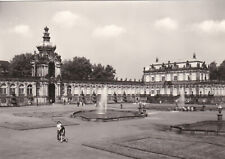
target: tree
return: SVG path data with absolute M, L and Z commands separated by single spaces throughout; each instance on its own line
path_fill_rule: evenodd
M 220 77 L 218 77 L 219 73 L 218 75 L 218 70 L 216 62 L 215 61 L 211 63 L 210 62 L 209 69 L 210 74 L 209 72 L 210 78 L 212 80 L 216 80 Z
M 112 66 L 108 65 L 106 67 L 101 64 L 97 64 L 92 65 L 89 60 L 84 57 L 74 57 L 72 61 L 70 60 L 66 60 L 63 62 L 62 69 L 62 75 L 63 79 L 76 80 L 86 80 L 105 81 L 109 81 L 114 80 L 115 75 L 116 71 L 115 70 Z
M 93 69 L 92 70 L 91 79 L 96 81 L 100 81 L 104 80 L 104 70 L 105 70 L 104 66 L 103 66 L 100 64 L 96 65 L 95 63 L 92 67 Z
M 116 72 L 116 71 L 112 66 L 108 65 L 107 65 L 105 69 L 105 79 L 108 80 L 114 80 Z
M 31 74 L 32 66 L 31 62 L 33 59 L 33 55 L 30 53 L 24 53 L 26 54 L 15 55 L 13 59 L 12 60 L 11 62 L 10 60 L 10 75 L 14 77 L 22 77 L 31 76 L 32 72 Z
M 92 101 L 93 103 L 97 103 L 97 96 L 95 92 L 93 92 L 92 97 Z
M 123 97 L 123 101 L 126 102 L 127 102 L 127 97 L 125 92 L 124 90 Z
M 114 80 L 115 74 L 116 71 L 114 70 L 112 66 L 108 65 L 105 67 L 100 64 L 96 65 L 93 65 L 93 67 L 91 77 L 92 80 L 103 81 L 110 81 Z
M 117 95 L 114 91 L 113 98 L 113 100 L 116 104 L 117 102 Z
M 220 80 L 221 80 L 225 81 L 225 59 L 220 65 L 218 68 L 219 81 Z
M 72 61 L 70 60 L 66 60 L 63 62 L 62 69 L 62 77 L 66 79 L 75 80 L 88 80 L 92 71 L 92 66 L 89 60 L 84 57 L 74 57 Z

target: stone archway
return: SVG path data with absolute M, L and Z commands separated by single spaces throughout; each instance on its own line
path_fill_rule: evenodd
M 54 83 L 50 83 L 48 87 L 48 92 L 49 102 L 51 103 L 55 103 L 55 84 Z

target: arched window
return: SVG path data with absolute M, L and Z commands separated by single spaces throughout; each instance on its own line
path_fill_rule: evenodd
M 32 95 L 32 85 L 31 84 L 27 86 L 27 95 Z
M 2 84 L 0 88 L 0 93 L 1 95 L 5 95 L 6 93 L 6 84 Z
M 15 88 L 16 88 L 15 84 L 11 84 L 10 87 L 10 95 L 16 94 L 15 93 Z
M 20 97 L 22 95 L 24 95 L 24 85 L 22 83 L 19 87 L 19 93 Z
M 67 86 L 67 95 L 71 95 L 71 86 L 69 86 L 71 85 Z
M 48 71 L 49 77 L 55 77 L 55 63 L 54 62 L 50 62 L 49 65 L 49 73 Z

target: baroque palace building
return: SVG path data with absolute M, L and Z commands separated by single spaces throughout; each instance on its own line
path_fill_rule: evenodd
M 170 62 L 161 64 L 157 63 L 144 68 L 143 75 L 143 81 L 117 81 L 117 80 L 108 82 L 86 81 L 68 81 L 61 78 L 61 64 L 62 66 L 61 56 L 55 52 L 56 46 L 50 42 L 49 30 L 46 26 L 44 29 L 43 41 L 41 45 L 37 46 L 38 53 L 34 52 L 34 59 L 32 62 L 32 77 L 20 78 L 16 78 L 0 77 L 0 106 L 10 106 L 16 103 L 16 105 L 43 104 L 56 102 L 57 103 L 67 102 L 72 103 L 82 102 L 89 103 L 96 103 L 100 97 L 104 87 L 107 87 L 108 99 L 108 103 L 127 102 L 137 102 L 141 100 L 152 102 L 168 102 L 171 100 L 172 102 L 179 97 L 180 94 L 184 93 L 187 99 L 197 102 L 204 99 L 204 100 L 211 99 L 211 101 L 220 102 L 224 101 L 225 91 L 225 83 L 217 81 L 209 81 L 209 71 L 205 62 L 196 60 L 195 56 L 192 60 L 184 62 Z
M 223 102 L 225 94 L 225 83 L 220 81 L 211 81 L 209 78 L 209 69 L 205 63 L 196 59 L 195 53 L 190 61 L 182 62 L 174 62 L 172 63 L 169 61 L 166 63 L 159 64 L 157 63 L 144 68 L 144 73 L 143 77 L 145 86 L 149 86 L 150 90 L 150 95 L 153 96 L 174 96 L 172 97 L 180 96 L 180 94 L 185 94 L 185 97 L 195 103 L 200 97 L 203 101 L 210 100 L 217 98 L 217 102 Z

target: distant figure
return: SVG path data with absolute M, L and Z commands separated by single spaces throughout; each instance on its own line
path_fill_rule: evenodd
M 201 111 L 205 111 L 205 107 L 207 106 L 203 105 Z
M 219 105 L 218 108 L 219 113 L 221 114 L 222 110 L 223 109 L 221 105 Z
M 145 109 L 146 103 L 143 103 L 143 104 L 142 108 Z
M 66 102 L 64 98 L 63 102 L 65 106 L 65 104 Z
M 142 103 L 140 101 L 139 103 L 139 107 L 141 108 L 142 107 Z
M 80 104 L 80 103 L 78 100 L 77 105 L 78 108 Z
M 142 111 L 142 104 L 143 103 L 139 102 L 139 107 L 138 108 L 140 114 Z
M 176 107 L 175 105 L 175 111 L 178 111 L 179 109 L 178 105 L 178 101 L 176 100 L 175 99 L 175 103 Z
M 178 106 L 178 100 L 175 100 L 175 104 L 177 108 Z
M 123 104 L 121 102 L 120 106 L 122 110 L 123 108 Z

